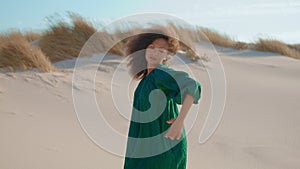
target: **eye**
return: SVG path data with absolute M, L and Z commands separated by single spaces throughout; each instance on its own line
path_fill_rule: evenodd
M 153 44 L 151 44 L 147 47 L 153 49 L 155 48 Z
M 158 49 L 160 53 L 165 54 L 169 53 L 168 52 L 167 50 L 163 49 Z

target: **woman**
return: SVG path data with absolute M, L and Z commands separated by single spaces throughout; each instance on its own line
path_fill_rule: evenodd
M 192 104 L 197 104 L 201 93 L 200 83 L 189 77 L 186 72 L 173 70 L 166 65 L 170 54 L 175 54 L 178 48 L 178 41 L 171 37 L 165 35 L 163 31 L 150 31 L 153 33 L 144 33 L 137 35 L 128 42 L 126 52 L 129 59 L 128 65 L 131 75 L 136 79 L 141 79 L 135 91 L 134 96 L 133 107 L 128 135 L 126 154 L 124 165 L 124 169 L 185 169 L 187 160 L 187 142 L 184 127 L 184 120 Z M 183 104 L 180 113 L 178 111 L 177 104 Z

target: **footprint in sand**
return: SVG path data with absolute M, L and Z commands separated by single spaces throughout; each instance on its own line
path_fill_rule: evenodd
M 12 77 L 10 78 L 16 79 L 16 75 L 12 73 L 8 73 L 6 74 L 8 77 Z
M 5 93 L 5 90 L 1 88 L 0 89 L 0 94 Z
M 56 152 L 58 152 L 58 148 L 54 147 L 44 147 L 43 149 L 47 151 Z
M 24 115 L 28 117 L 34 117 L 34 114 L 30 112 L 18 113 L 15 111 L 0 111 L 0 113 L 6 114 L 11 116 L 15 116 Z
M 12 115 L 14 116 L 18 114 L 14 111 L 5 111 L 1 113 L 5 114 Z

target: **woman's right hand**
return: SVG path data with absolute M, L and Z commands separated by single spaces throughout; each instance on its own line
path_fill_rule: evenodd
M 173 124 L 173 123 L 176 119 L 177 118 L 173 118 L 165 122 L 168 124 Z
M 183 122 L 178 119 L 170 119 L 172 120 L 168 120 L 167 123 L 170 124 L 168 123 L 172 124 L 168 130 L 165 135 L 165 138 L 169 138 L 169 139 L 173 140 L 175 139 L 180 140 L 182 134 L 183 126 Z

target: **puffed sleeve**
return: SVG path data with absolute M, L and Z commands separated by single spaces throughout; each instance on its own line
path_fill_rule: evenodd
M 189 77 L 188 73 L 187 73 L 183 71 L 177 71 L 164 65 L 160 64 L 156 69 L 155 74 L 155 83 L 158 88 L 162 90 L 163 90 L 167 97 L 172 99 L 178 104 L 182 104 L 183 102 L 184 96 L 187 94 L 191 95 L 194 99 L 193 103 L 198 105 L 198 102 L 201 96 L 201 86 L 199 82 L 190 77 Z

